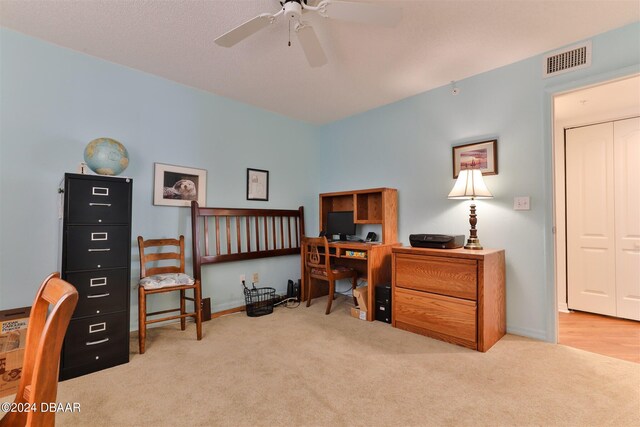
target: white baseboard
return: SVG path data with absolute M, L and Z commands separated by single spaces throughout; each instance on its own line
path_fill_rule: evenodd
M 558 310 L 559 312 L 568 313 L 570 312 L 568 308 L 568 306 L 566 302 L 562 303 L 558 303 Z
M 507 327 L 507 333 L 526 337 L 535 339 L 543 341 L 549 341 L 544 330 L 540 330 L 527 328 L 517 327 Z

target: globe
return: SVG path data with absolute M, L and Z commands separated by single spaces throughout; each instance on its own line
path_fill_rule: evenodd
M 119 142 L 110 138 L 98 138 L 91 141 L 86 147 L 84 151 L 84 159 L 89 168 L 97 174 L 106 175 L 117 175 L 123 172 L 127 167 L 129 162 L 128 153 L 125 147 Z

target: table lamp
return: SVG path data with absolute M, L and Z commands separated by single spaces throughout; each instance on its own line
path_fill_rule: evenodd
M 480 169 L 468 169 L 461 170 L 455 183 L 453 188 L 447 197 L 450 199 L 471 199 L 469 222 L 471 226 L 469 239 L 463 248 L 477 250 L 483 249 L 477 236 L 476 224 L 477 224 L 476 206 L 473 199 L 488 199 L 493 197 L 484 183 Z

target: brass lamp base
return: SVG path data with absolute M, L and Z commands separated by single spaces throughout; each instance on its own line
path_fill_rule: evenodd
M 476 206 L 472 198 L 472 202 L 470 206 L 470 216 L 469 221 L 471 226 L 470 230 L 470 234 L 466 244 L 464 247 L 465 249 L 478 250 L 484 249 L 483 248 L 477 237 L 476 223 L 477 224 Z
M 482 250 L 483 248 L 479 241 L 479 239 L 470 237 L 467 241 L 466 246 L 465 244 L 464 249 L 478 250 Z

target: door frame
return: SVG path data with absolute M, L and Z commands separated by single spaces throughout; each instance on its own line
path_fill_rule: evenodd
M 594 87 L 611 83 L 640 75 L 639 66 L 631 66 L 607 73 L 595 75 L 588 78 L 550 87 L 545 90 L 545 132 L 550 143 L 545 145 L 545 174 L 547 181 L 545 185 L 547 190 L 545 222 L 545 240 L 547 292 L 546 334 L 549 342 L 558 343 L 558 312 L 560 308 L 568 311 L 566 303 L 566 235 L 565 183 L 564 144 L 564 128 L 589 124 L 597 122 L 593 118 L 587 119 L 587 123 L 578 120 L 561 122 L 556 120 L 556 115 L 554 109 L 554 101 L 556 97 Z M 616 111 L 609 116 L 600 118 L 599 122 L 619 119 L 624 112 Z M 564 297 L 564 301 L 559 300 Z

